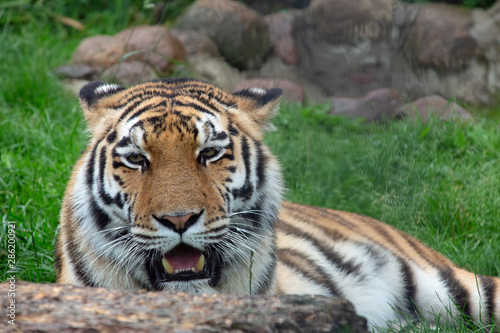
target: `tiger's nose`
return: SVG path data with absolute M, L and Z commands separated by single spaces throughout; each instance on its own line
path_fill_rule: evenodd
M 182 233 L 193 224 L 196 222 L 203 211 L 198 214 L 191 213 L 183 215 L 178 214 L 174 214 L 168 215 L 166 214 L 159 217 L 154 216 L 157 221 L 164 226 L 180 233 Z

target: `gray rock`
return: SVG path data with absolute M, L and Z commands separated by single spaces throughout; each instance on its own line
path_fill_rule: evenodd
M 107 82 L 112 82 L 120 84 L 125 86 L 129 86 L 134 85 L 138 83 L 151 80 L 157 78 L 154 69 L 147 64 L 139 61 L 133 61 L 129 62 L 124 62 L 118 63 L 105 70 L 101 75 L 101 79 Z
M 231 66 L 221 58 L 213 58 L 203 54 L 192 56 L 188 59 L 188 69 L 182 73 L 185 76 L 191 76 L 195 78 L 209 82 L 227 91 L 232 91 L 236 85 L 244 79 L 244 76 L 235 68 Z
M 115 35 L 115 38 L 123 43 L 124 47 L 124 61 L 138 61 L 145 62 L 157 72 L 163 74 L 169 74 L 177 63 L 185 61 L 186 52 L 182 43 L 170 33 L 169 29 L 163 26 L 136 26 L 122 31 Z
M 292 30 L 299 56 L 298 66 L 302 75 L 322 89 L 326 95 L 354 97 L 382 87 L 393 87 L 403 92 L 411 99 L 434 94 L 455 98 L 471 104 L 492 102 L 496 93 L 500 92 L 500 40 L 494 32 L 500 29 L 500 5 L 496 5 L 485 11 L 461 9 L 450 5 L 426 3 L 412 4 L 396 0 L 353 1 L 345 0 L 313 0 L 309 8 L 296 15 L 292 25 Z
M 406 41 L 402 47 L 406 56 L 414 66 L 431 67 L 440 70 L 447 70 L 460 69 L 468 66 L 475 55 L 477 45 L 469 31 L 472 24 L 471 13 L 468 9 L 456 6 L 450 6 L 442 4 L 430 4 L 421 5 L 415 22 L 409 31 Z
M 93 80 L 98 77 L 99 69 L 86 65 L 82 65 L 66 64 L 68 65 L 63 65 L 54 70 L 54 74 L 62 78 L 76 79 L 89 80 Z
M 265 19 L 268 25 L 270 40 L 272 45 L 273 53 L 285 63 L 288 64 L 296 65 L 298 60 L 298 52 L 292 34 L 292 23 L 296 14 L 299 12 L 295 11 L 289 10 L 275 13 L 266 16 Z
M 268 14 L 279 11 L 288 10 L 291 8 L 296 9 L 301 9 L 306 7 L 310 4 L 311 0 L 242 0 L 248 6 L 263 14 Z
M 440 96 L 436 95 L 432 95 L 421 98 L 409 103 L 400 106 L 400 111 L 403 115 L 420 119 L 424 122 L 428 121 L 429 117 L 435 116 L 447 120 L 461 120 L 465 121 L 473 119 L 471 115 L 468 111 L 452 101 L 447 100 Z
M 75 51 L 72 58 L 72 64 L 89 66 L 97 69 L 101 71 L 121 62 L 140 61 L 146 63 L 158 73 L 163 74 L 169 74 L 172 70 L 176 63 L 181 62 L 185 60 L 185 51 L 181 42 L 171 35 L 168 29 L 162 26 L 137 26 L 125 30 L 113 36 L 101 35 L 90 37 L 83 40 Z
M 172 35 L 179 39 L 180 42 L 183 43 L 187 56 L 190 56 L 198 54 L 206 54 L 212 57 L 219 57 L 220 55 L 217 46 L 213 40 L 207 36 L 207 34 L 202 31 L 194 31 L 172 30 Z
M 336 97 L 332 98 L 332 108 L 329 113 L 332 115 L 343 115 L 351 117 L 361 117 L 369 121 L 380 121 L 386 119 L 398 118 L 400 115 L 399 107 L 401 106 L 403 98 L 401 92 L 394 89 L 382 88 L 380 89 L 374 90 L 363 96 L 358 98 L 342 97 Z
M 124 43 L 120 40 L 118 40 L 112 36 L 106 35 L 97 35 L 82 40 L 72 56 L 72 64 L 85 65 L 97 68 L 103 69 L 107 68 L 120 61 L 120 60 L 124 54 Z
M 221 55 L 232 65 L 238 68 L 248 68 L 252 69 L 260 67 L 270 47 L 270 45 L 267 25 L 262 15 L 239 2 L 227 0 L 199 0 L 187 8 L 185 12 L 174 22 L 174 28 L 182 30 L 200 30 L 205 32 L 210 38 L 214 40 Z

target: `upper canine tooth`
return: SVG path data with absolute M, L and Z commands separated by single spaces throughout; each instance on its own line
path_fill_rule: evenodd
M 172 265 L 164 258 L 163 257 L 162 262 L 163 266 L 167 272 L 167 273 L 172 274 L 174 274 L 174 270 Z
M 203 270 L 205 263 L 205 258 L 203 254 L 201 254 L 201 255 L 197 262 L 195 266 L 196 272 L 199 272 Z

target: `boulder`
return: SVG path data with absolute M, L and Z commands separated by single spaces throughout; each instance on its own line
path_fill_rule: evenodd
M 172 34 L 183 44 L 186 51 L 188 57 L 193 55 L 200 54 L 206 54 L 213 57 L 219 57 L 220 55 L 217 46 L 213 40 L 207 36 L 207 34 L 202 31 L 195 31 L 171 30 Z
M 232 91 L 237 84 L 244 79 L 244 76 L 235 68 L 231 66 L 221 58 L 215 58 L 202 54 L 188 57 L 188 69 L 180 73 L 184 76 L 189 76 L 209 82 L 227 91 Z
M 298 52 L 292 34 L 292 23 L 297 12 L 289 10 L 275 13 L 266 16 L 265 19 L 269 28 L 269 35 L 272 46 L 273 53 L 285 63 L 295 65 L 298 60 Z
M 311 20 L 315 23 L 316 32 L 321 39 L 332 43 L 341 43 L 356 44 L 364 40 L 382 37 L 387 35 L 393 18 L 393 0 L 364 0 L 360 1 L 344 0 L 312 0 L 310 7 Z
M 182 43 L 170 33 L 169 29 L 163 26 L 136 26 L 125 30 L 115 35 L 115 38 L 123 43 L 125 53 L 124 57 L 126 61 L 140 61 L 146 63 L 159 73 L 164 74 L 170 73 L 176 63 L 185 61 L 186 52 Z
M 169 74 L 177 62 L 181 62 L 185 60 L 185 51 L 183 46 L 169 31 L 166 27 L 160 26 L 137 26 L 125 30 L 113 36 L 104 35 L 100 35 L 87 38 L 82 41 L 75 51 L 72 58 L 72 64 L 79 65 L 86 65 L 97 69 L 101 71 L 121 62 L 138 61 L 146 63 L 159 74 Z
M 7 307 L 14 300 L 15 326 L 7 323 L 7 316 L 0 321 L 0 331 L 5 332 L 135 332 L 306 332 L 368 332 L 365 318 L 357 316 L 351 303 L 344 299 L 333 297 L 293 296 L 276 296 L 242 297 L 223 295 L 189 295 L 184 293 L 172 294 L 142 291 L 132 292 L 109 291 L 103 288 L 78 287 L 69 285 L 39 284 L 16 281 L 15 298 L 9 298 L 7 292 L 0 293 L 0 302 L 7 315 Z M 3 290 L 9 290 L 9 284 L 3 282 L 0 286 Z
M 174 22 L 173 27 L 182 30 L 197 30 L 204 31 L 210 38 L 214 40 L 221 55 L 232 65 L 238 68 L 245 69 L 254 69 L 260 67 L 270 47 L 268 27 L 262 15 L 239 2 L 228 0 L 198 0 L 186 9 L 184 13 Z
M 278 57 L 274 56 L 267 59 L 266 61 L 258 71 L 252 72 L 248 71 L 244 74 L 249 78 L 263 78 L 275 80 L 285 80 L 300 83 L 300 85 L 304 90 L 308 102 L 316 104 L 321 104 L 325 103 L 329 100 L 320 87 L 308 80 L 305 80 L 296 66 L 290 65 L 285 63 Z
M 81 41 L 79 45 L 73 54 L 71 63 L 79 65 L 85 65 L 101 69 L 104 69 L 109 67 L 120 61 L 124 53 L 124 45 L 122 41 L 108 35 L 99 35 L 95 36 L 89 37 Z
M 292 32 L 298 52 L 298 66 L 303 76 L 322 88 L 325 94 L 332 96 L 357 96 L 382 87 L 391 87 L 393 71 L 391 67 L 394 63 L 393 54 L 397 54 L 390 46 L 390 31 L 393 19 L 392 0 L 357 1 L 339 0 L 313 0 L 309 8 L 300 14 L 295 16 L 292 25 Z
M 118 63 L 103 71 L 101 75 L 101 79 L 106 82 L 112 82 L 120 84 L 125 86 L 129 86 L 134 85 L 141 82 L 153 80 L 157 77 L 153 68 L 147 64 L 139 61 L 132 61 L 128 62 L 124 62 Z
M 342 115 L 352 117 L 361 117 L 369 121 L 381 121 L 385 119 L 399 118 L 400 112 L 399 108 L 402 104 L 403 97 L 400 91 L 394 89 L 382 88 L 380 89 L 374 90 L 361 97 L 356 98 L 344 97 L 336 97 L 332 98 L 332 109 L 328 112 L 332 115 Z
M 431 67 L 440 70 L 447 70 L 460 69 L 468 66 L 475 55 L 477 46 L 469 31 L 472 24 L 471 11 L 461 7 L 429 3 L 420 6 L 415 22 L 409 31 L 403 47 L 406 56 L 414 66 L 427 67 Z
M 487 10 L 472 10 L 444 4 L 424 3 L 414 4 L 397 0 L 350 1 L 346 0 L 312 0 L 311 5 L 293 18 L 292 31 L 298 53 L 298 67 L 302 76 L 322 88 L 324 95 L 354 97 L 384 87 L 398 89 L 412 100 L 424 96 L 436 94 L 473 104 L 486 104 L 495 101 L 494 96 L 500 92 L 500 62 L 499 58 L 500 40 L 496 32 L 500 31 L 500 5 L 495 5 Z
M 305 103 L 305 92 L 302 86 L 294 82 L 289 80 L 275 79 L 254 78 L 240 82 L 233 90 L 236 91 L 244 89 L 253 87 L 266 89 L 277 88 L 281 88 L 283 91 L 283 99 L 289 102 Z
M 420 119 L 424 122 L 428 121 L 429 117 L 434 116 L 447 120 L 471 120 L 472 118 L 471 114 L 464 108 L 452 101 L 447 100 L 440 96 L 436 95 L 431 95 L 416 100 L 412 102 L 400 106 L 399 110 L 402 115 Z
M 253 9 L 254 9 L 260 13 L 264 14 L 268 14 L 284 10 L 287 10 L 291 8 L 297 9 L 301 9 L 306 7 L 310 4 L 311 0 L 243 0 L 244 3 Z
M 62 78 L 74 79 L 89 80 L 93 80 L 97 78 L 99 70 L 97 68 L 86 65 L 67 64 L 58 67 L 54 70 L 54 74 Z

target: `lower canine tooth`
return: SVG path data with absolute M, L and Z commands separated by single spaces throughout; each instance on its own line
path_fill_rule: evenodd
M 163 266 L 167 272 L 167 273 L 172 274 L 174 274 L 174 270 L 172 265 L 164 258 L 163 257 L 162 262 Z
M 196 272 L 199 272 L 203 270 L 205 263 L 205 258 L 203 254 L 201 254 L 201 255 L 195 266 Z

